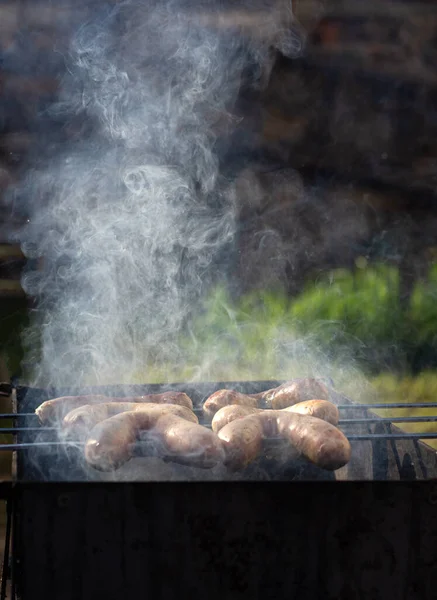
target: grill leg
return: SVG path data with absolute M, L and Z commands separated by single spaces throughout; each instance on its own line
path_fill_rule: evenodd
M 2 572 L 0 592 L 0 600 L 6 600 L 7 587 L 7 583 L 9 574 L 9 567 L 10 545 L 11 538 L 12 516 L 12 498 L 10 497 L 6 500 L 7 515 L 6 530 L 4 552 L 3 559 Z

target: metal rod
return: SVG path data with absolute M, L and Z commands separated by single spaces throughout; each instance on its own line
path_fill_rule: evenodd
M 36 432 L 41 433 L 50 432 L 54 432 L 58 431 L 58 428 L 54 427 L 10 427 L 6 428 L 0 428 L 0 434 L 14 434 L 30 432 Z
M 426 416 L 422 417 L 420 416 L 414 417 L 405 417 L 383 418 L 367 418 L 345 419 L 339 419 L 339 425 L 359 424 L 376 423 L 404 423 L 437 422 L 437 416 Z
M 431 439 L 437 439 L 437 432 L 435 433 L 416 433 L 374 434 L 357 434 L 347 435 L 347 437 L 350 441 L 365 440 L 371 440 L 378 439 L 385 440 L 408 439 L 412 440 Z
M 437 432 L 433 433 L 402 433 L 380 434 L 374 434 L 370 433 L 366 434 L 355 434 L 347 435 L 347 437 L 350 441 L 367 440 L 392 440 L 403 439 L 408 440 L 437 439 Z M 35 442 L 11 444 L 0 444 L 0 451 L 10 451 L 29 450 L 37 448 L 64 447 L 81 447 L 85 445 L 85 442 L 81 441 L 54 441 L 52 442 Z M 137 446 L 141 447 L 142 443 L 137 441 Z M 281 438 L 272 438 L 273 441 L 277 441 Z M 267 439 L 266 442 L 271 441 Z
M 84 446 L 86 442 L 60 441 L 55 441 L 51 442 L 28 442 L 13 444 L 0 444 L 0 451 L 8 451 L 27 450 L 35 448 L 40 448 L 47 447 L 45 448 L 60 446 L 70 446 L 75 447 L 80 446 Z
M 0 419 L 6 419 L 25 418 L 29 418 L 34 417 L 32 418 L 37 418 L 37 415 L 34 413 L 1 413 L 0 415 Z
M 437 415 L 435 416 L 416 416 L 385 418 L 373 417 L 375 418 L 362 418 L 340 419 L 338 425 L 370 424 L 375 423 L 412 423 L 433 422 L 437 422 Z M 17 427 L 0 428 L 0 434 L 7 434 L 34 433 L 50 433 L 59 431 L 59 428 L 55 427 L 34 426 L 26 427 Z M 210 424 L 207 423 L 202 425 L 207 428 L 211 428 Z
M 12 505 L 12 523 L 11 546 L 11 581 L 10 590 L 11 600 L 16 600 L 16 578 L 17 556 L 17 536 L 18 538 L 17 527 L 18 512 L 16 506 Z
M 391 409 L 414 408 L 437 408 L 437 402 L 429 402 L 413 403 L 409 402 L 405 403 L 385 403 L 363 404 L 355 404 L 351 402 L 350 404 L 338 404 L 337 407 L 340 410 L 357 410 L 361 409 L 365 410 L 370 409 Z M 25 419 L 29 418 L 38 419 L 37 415 L 34 413 L 0 413 L 0 420 L 5 419 L 15 419 L 19 418 Z M 202 414 L 202 407 L 196 407 L 192 410 L 197 414 Z
M 340 419 L 338 423 L 339 427 L 358 425 L 382 424 L 403 423 L 432 423 L 437 422 L 437 416 L 413 417 L 376 418 L 362 418 Z M 55 427 L 40 427 L 16 427 L 0 428 L 0 434 L 4 434 L 4 435 L 32 433 L 39 434 L 49 434 L 58 432 L 60 430 Z M 57 441 L 53 442 L 29 442 L 30 445 L 34 446 L 39 443 L 46 444 L 68 443 L 70 442 Z M 211 429 L 211 424 L 202 424 L 206 428 Z M 3 449 L 8 449 L 6 447 L 11 444 L 3 444 Z M 73 446 L 76 443 L 71 442 Z
M 380 418 L 376 417 L 372 418 L 362 418 L 340 419 L 338 423 L 339 426 L 346 425 L 362 424 L 385 423 L 414 423 L 437 422 L 437 416 L 411 416 L 405 417 Z M 31 426 L 29 427 L 12 427 L 0 428 L 0 434 L 40 433 L 49 433 L 58 432 L 59 428 L 55 427 Z M 202 425 L 203 427 L 211 429 L 211 424 L 207 423 Z
M 405 403 L 385 403 L 363 404 L 355 404 L 351 402 L 350 404 L 338 404 L 337 407 L 340 410 L 352 410 L 383 409 L 392 409 L 415 408 L 437 408 L 437 402 L 429 402 L 413 403 L 409 402 Z M 34 413 L 0 413 L 0 420 L 5 419 L 13 419 L 22 418 L 24 419 L 31 418 L 38 419 L 37 415 Z M 192 410 L 197 414 L 202 414 L 202 410 L 200 407 L 196 407 Z
M 337 405 L 337 409 L 373 409 L 412 408 L 437 408 L 437 403 L 433 402 L 424 402 L 422 403 L 386 403 L 364 404 L 343 404 Z
M 12 497 L 6 500 L 7 517 L 4 550 L 2 570 L 2 575 L 0 593 L 0 600 L 6 600 L 7 588 L 7 583 L 9 571 L 9 562 L 10 544 L 11 536 L 12 514 Z

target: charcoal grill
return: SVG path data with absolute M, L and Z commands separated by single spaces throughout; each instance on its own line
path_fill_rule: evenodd
M 46 449 L 64 447 L 53 429 L 39 427 L 32 412 L 44 400 L 61 395 L 104 393 L 110 396 L 141 395 L 173 389 L 184 391 L 190 396 L 200 417 L 202 401 L 212 392 L 225 387 L 252 394 L 279 385 L 280 381 L 230 382 L 48 390 L 20 387 L 12 388 L 14 426 L 5 430 L 14 434 L 14 443 L 2 447 L 14 451 L 13 481 L 2 483 L 1 492 L 7 503 L 8 521 L 0 600 L 4 599 L 9 578 L 11 598 L 56 600 L 141 598 L 152 596 L 171 599 L 189 594 L 191 598 L 295 597 L 313 599 L 395 598 L 412 599 L 433 598 L 437 579 L 437 454 L 425 441 L 437 437 L 435 433 L 407 433 L 398 428 L 397 423 L 437 421 L 437 403 L 358 405 L 334 392 L 331 399 L 339 406 L 342 429 L 352 443 L 353 457 L 348 466 L 330 474 L 296 459 L 278 463 L 274 440 L 269 440 L 265 458 L 232 480 L 211 481 L 183 466 L 174 466 L 178 481 L 104 481 L 84 470 L 78 447 L 61 453 L 55 466 Z M 424 406 L 435 409 L 435 416 L 382 418 L 372 413 L 371 408 L 397 409 Z M 138 442 L 138 455 L 147 454 L 152 449 L 143 441 Z M 259 473 L 268 474 L 269 481 L 260 481 Z

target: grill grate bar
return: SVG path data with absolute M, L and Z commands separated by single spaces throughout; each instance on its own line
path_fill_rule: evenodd
M 49 442 L 25 442 L 13 444 L 0 444 L 0 451 L 10 451 L 27 450 L 35 448 L 53 447 L 62 446 L 66 447 L 70 446 L 73 447 L 84 446 L 86 442 L 80 441 L 79 442 L 73 441 L 53 441 Z
M 59 429 L 55 427 L 36 427 L 12 427 L 0 428 L 0 434 L 13 434 L 33 432 L 43 433 L 48 432 L 55 432 Z
M 411 417 L 405 417 L 383 418 L 365 418 L 339 419 L 339 425 L 361 424 L 380 423 L 412 423 L 433 422 L 437 422 L 437 416 L 415 416 Z
M 366 434 L 352 434 L 346 436 L 350 441 L 373 440 L 414 440 L 437 439 L 437 432 L 433 433 L 399 433 L 377 434 L 368 433 Z M 27 442 L 11 444 L 0 444 L 0 451 L 11 451 L 28 450 L 37 448 L 64 447 L 82 447 L 86 443 L 82 441 L 52 441 L 48 442 Z M 149 443 L 140 441 L 134 445 L 139 448 L 143 446 L 149 448 Z M 265 440 L 274 442 L 281 441 L 279 437 Z
M 364 404 L 338 404 L 337 407 L 340 410 L 359 410 L 384 409 L 388 410 L 391 409 L 424 408 L 433 408 L 437 409 L 437 402 L 407 403 L 400 402 L 398 403 L 386 403 Z M 7 419 L 38 419 L 37 415 L 34 413 L 0 413 L 0 420 Z M 196 407 L 192 410 L 197 414 L 203 414 L 202 408 Z
M 364 404 L 338 404 L 337 407 L 340 410 L 357 410 L 380 409 L 387 409 L 426 408 L 437 408 L 437 402 L 407 403 L 400 402 L 398 403 L 386 403 Z M 38 419 L 37 415 L 34 413 L 0 413 L 0 420 L 13 419 Z M 203 414 L 202 408 L 196 407 L 192 410 L 197 414 Z
M 402 440 L 400 439 L 409 440 L 436 439 L 437 439 L 437 432 L 433 433 L 401 433 L 379 434 L 355 434 L 347 435 L 347 437 L 350 441 L 365 440 Z
M 36 414 L 34 413 L 0 413 L 0 419 L 7 419 L 26 418 L 38 418 Z
M 362 418 L 340 419 L 338 425 L 341 426 L 345 426 L 361 424 L 365 425 L 370 424 L 415 423 L 420 423 L 437 422 L 437 416 L 416 416 L 411 417 L 379 418 L 378 417 L 370 418 Z M 52 433 L 60 430 L 56 427 L 35 426 L 23 427 L 16 427 L 0 428 L 0 434 L 39 433 Z M 211 425 L 203 423 L 203 427 L 211 428 Z
M 337 405 L 337 408 L 342 410 L 347 409 L 355 410 L 356 409 L 388 409 L 417 408 L 437 408 L 437 403 L 433 402 L 424 402 L 422 403 L 386 403 L 364 404 L 341 404 Z

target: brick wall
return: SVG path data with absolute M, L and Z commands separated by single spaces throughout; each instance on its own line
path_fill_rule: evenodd
M 402 197 L 414 192 L 431 196 L 425 212 L 430 210 L 437 176 L 437 74 L 436 68 L 437 12 L 433 3 L 392 1 L 364 2 L 357 0 L 294 0 L 294 10 L 308 35 L 307 46 L 301 58 L 292 61 L 279 58 L 272 71 L 269 84 L 261 99 L 260 110 L 256 111 L 261 150 L 279 164 L 296 170 L 302 186 L 312 185 L 314 172 L 327 172 L 336 182 L 321 193 L 321 205 L 335 217 L 336 235 L 323 230 L 331 220 L 316 212 L 314 226 L 299 207 L 295 182 L 262 181 L 261 206 L 255 207 L 241 195 L 241 221 L 252 223 L 247 231 L 275 231 L 276 238 L 261 237 L 264 245 L 253 249 L 255 237 L 242 233 L 242 264 L 254 264 L 254 256 L 265 271 L 259 256 L 266 256 L 279 238 L 284 250 L 277 268 L 298 283 L 306 269 L 333 263 L 336 254 L 349 264 L 375 229 L 374 211 L 384 216 L 377 222 L 394 227 L 414 210 Z M 35 118 L 56 96 L 59 77 L 64 68 L 63 59 L 72 26 L 85 18 L 93 2 L 78 0 L 0 0 L 0 244 L 6 242 L 8 230 L 14 226 L 14 216 L 4 200 L 7 187 L 19 178 L 35 136 Z M 0 252 L 0 275 L 17 280 L 22 259 L 16 249 L 11 249 L 11 256 Z M 269 27 L 261 28 L 252 14 L 251 19 L 241 18 L 244 27 L 269 34 Z M 413 220 L 429 232 L 432 220 L 413 215 Z M 20 293 L 17 283 L 0 291 L 0 295 Z M 273 11 L 282 18 L 288 18 L 277 0 Z M 437 245 L 431 231 L 423 237 L 427 245 Z M 251 280 L 264 282 L 275 273 L 259 278 L 253 270 Z M 310 254 L 302 252 L 306 246 L 314 249 Z M 348 226 L 352 219 L 356 224 L 353 232 Z M 290 274 L 287 264 L 299 270 Z M 375 191 L 375 184 L 386 186 Z M 242 273 L 250 272 L 242 266 Z
M 437 175 L 437 6 L 430 2 L 399 1 L 365 2 L 354 0 L 329 0 L 323 4 L 302 0 L 296 0 L 296 11 L 305 23 L 315 11 L 320 19 L 310 27 L 306 49 L 301 59 L 293 62 L 283 61 L 277 64 L 264 99 L 265 113 L 264 129 L 266 142 L 277 155 L 286 157 L 292 166 L 299 168 L 303 166 L 333 170 L 355 180 L 373 179 L 403 189 L 434 193 Z

